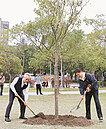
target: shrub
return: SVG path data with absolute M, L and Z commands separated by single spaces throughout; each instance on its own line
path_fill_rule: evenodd
M 106 88 L 106 81 L 103 81 L 103 86 L 105 86 Z
M 98 81 L 98 87 L 102 86 L 101 85 L 101 81 Z
M 79 83 L 79 81 L 77 80 L 72 80 L 73 83 Z

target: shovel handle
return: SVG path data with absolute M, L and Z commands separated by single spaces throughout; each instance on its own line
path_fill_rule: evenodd
M 17 97 L 24 103 L 26 102 L 17 94 Z M 36 115 L 27 104 L 24 106 L 27 106 L 31 112 L 35 115 Z
M 16 96 L 24 103 L 25 101 L 17 94 Z
M 80 101 L 80 104 L 81 102 L 84 98 L 84 96 L 85 96 L 87 91 L 86 90 L 83 96 Z
M 86 94 L 87 90 L 86 90 L 83 95 L 83 96 L 80 101 L 78 105 L 74 108 L 73 107 L 74 111 L 78 109 L 81 103 L 84 98 L 84 97 Z M 90 85 L 89 83 L 87 87 L 90 87 Z M 72 111 L 73 110 L 69 111 L 72 112 Z
M 87 90 L 86 90 L 82 98 L 81 97 L 80 104 L 81 102 L 84 98 L 84 97 L 86 94 Z M 90 87 L 91 85 L 89 83 L 87 87 Z
M 79 103 L 77 107 L 79 107 L 79 106 L 84 98 L 85 95 L 87 91 L 85 91 L 85 92 Z

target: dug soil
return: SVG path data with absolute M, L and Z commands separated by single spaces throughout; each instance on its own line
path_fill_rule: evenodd
M 44 115 L 41 111 L 40 113 L 36 115 L 40 116 L 36 118 L 35 117 L 31 117 L 26 120 L 23 122 L 24 124 L 37 125 L 58 125 L 69 126 L 73 126 L 71 127 L 76 126 L 83 126 L 81 127 L 93 125 L 94 123 L 81 116 L 79 117 L 74 116 L 70 115 L 59 115 L 57 120 L 56 118 L 55 120 L 55 116 L 53 115 Z

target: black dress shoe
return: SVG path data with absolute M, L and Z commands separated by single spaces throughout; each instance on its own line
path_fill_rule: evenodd
M 85 117 L 86 119 L 91 120 L 91 118 L 89 117 Z
M 42 93 L 39 95 L 44 95 Z
M 20 116 L 19 119 L 26 119 L 28 118 L 24 117 Z
M 100 117 L 99 120 L 103 120 L 103 117 Z
M 7 122 L 11 122 L 11 120 L 7 117 L 5 117 L 5 121 Z

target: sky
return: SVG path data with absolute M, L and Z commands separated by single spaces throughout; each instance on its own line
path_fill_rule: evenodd
M 0 0 L 0 18 L 2 18 L 2 21 L 9 21 L 9 24 L 10 28 L 16 24 L 20 24 L 21 22 L 22 21 L 26 23 L 31 20 L 32 21 L 34 20 L 35 16 L 35 15 L 34 11 L 33 11 L 36 6 L 36 4 L 32 1 L 34 0 Z M 94 18 L 96 14 L 105 14 L 106 16 L 106 0 L 90 0 L 90 2 L 88 4 L 83 10 L 81 14 L 82 20 L 85 17 L 90 18 Z M 91 32 L 90 31 L 89 27 L 86 27 L 83 23 L 82 26 L 83 30 L 87 33 Z

